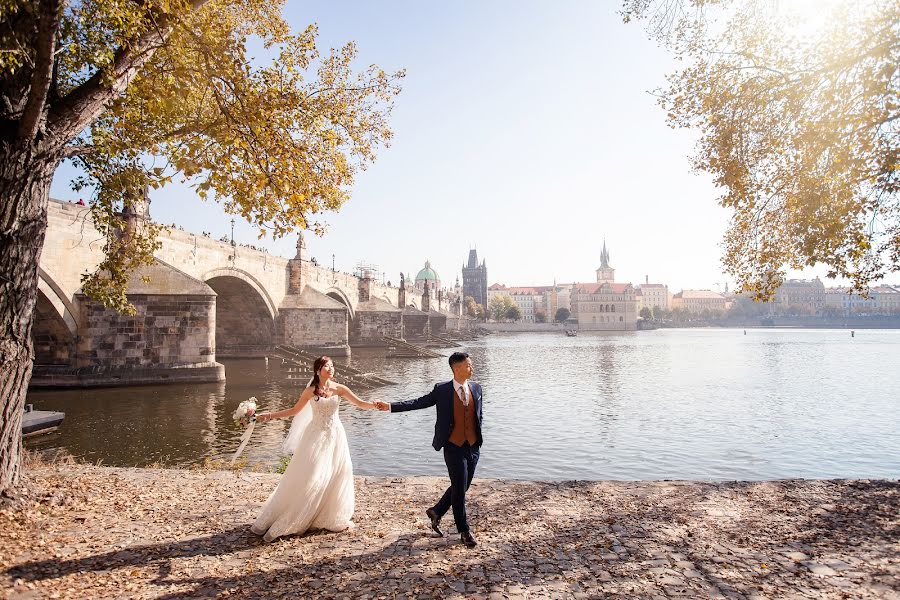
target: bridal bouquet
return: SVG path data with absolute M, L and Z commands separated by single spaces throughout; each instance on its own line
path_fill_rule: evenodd
M 242 452 L 249 440 L 255 427 L 257 402 L 255 397 L 248 398 L 248 400 L 241 402 L 233 414 L 233 418 L 235 422 L 246 426 L 249 425 L 242 436 L 240 445 L 232 457 L 230 465 L 233 465 Z
M 252 422 L 255 422 L 255 416 L 257 405 L 257 399 L 254 397 L 250 397 L 249 400 L 242 401 L 234 412 L 233 415 L 233 419 L 237 425 L 238 424 L 245 426 Z

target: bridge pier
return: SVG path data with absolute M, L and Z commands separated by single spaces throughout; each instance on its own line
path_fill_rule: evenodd
M 348 329 L 349 313 L 345 305 L 307 286 L 302 293 L 286 295 L 280 306 L 277 321 L 278 336 L 280 343 L 298 348 L 312 353 L 339 356 L 350 356 Z
M 188 382 L 215 382 L 225 380 L 224 367 L 215 360 L 215 316 L 216 294 L 209 286 L 158 260 L 152 266 L 139 268 L 128 282 L 128 298 L 136 310 L 136 315 L 123 315 L 82 294 L 75 295 L 79 309 L 78 335 L 73 359 L 66 364 L 35 364 L 31 382 L 31 387 L 70 387 Z

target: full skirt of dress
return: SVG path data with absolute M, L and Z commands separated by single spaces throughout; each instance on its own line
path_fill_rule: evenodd
M 334 419 L 327 419 L 327 425 L 321 425 L 321 420 L 316 419 L 302 434 L 291 460 L 278 485 L 269 497 L 251 528 L 252 533 L 264 536 L 264 540 L 268 542 L 285 535 L 300 534 L 312 529 L 322 529 L 332 531 L 341 531 L 352 527 L 355 497 L 351 459 L 345 431 L 336 414 Z

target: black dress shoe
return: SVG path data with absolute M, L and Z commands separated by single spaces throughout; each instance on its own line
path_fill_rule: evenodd
M 477 544 L 470 532 L 462 532 L 461 535 L 461 541 L 466 547 L 470 548 L 474 548 Z
M 430 523 L 432 530 L 442 537 L 445 535 L 439 526 L 440 518 L 434 510 L 435 509 L 430 508 L 426 510 L 426 516 L 430 519 Z

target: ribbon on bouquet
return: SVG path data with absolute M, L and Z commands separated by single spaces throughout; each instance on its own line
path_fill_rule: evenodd
M 231 459 L 230 465 L 233 466 L 238 457 L 239 457 L 247 444 L 252 434 L 255 427 L 256 421 L 254 418 L 249 424 L 246 430 L 240 438 L 241 442 L 239 446 L 234 454 Z

